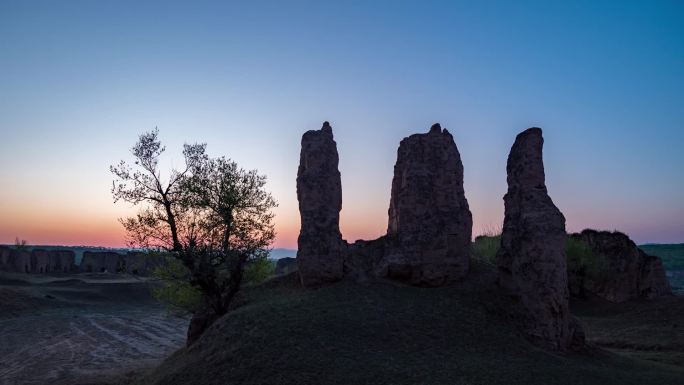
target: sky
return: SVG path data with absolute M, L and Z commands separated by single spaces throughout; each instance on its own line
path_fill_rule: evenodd
M 502 227 L 506 159 L 516 134 L 533 125 L 544 128 L 544 155 L 549 193 L 566 218 L 569 232 L 590 228 L 626 231 L 636 242 L 684 242 L 684 2 L 678 1 L 274 1 L 270 2 L 20 1 L 0 0 L 0 243 L 13 243 L 16 236 L 34 244 L 123 246 L 126 237 L 117 219 L 136 213 L 136 207 L 112 201 L 110 165 L 131 157 L 129 150 L 140 133 L 157 127 L 167 148 L 162 165 L 166 168 L 182 165 L 182 143 L 206 142 L 211 156 L 224 155 L 269 177 L 267 187 L 280 204 L 276 211 L 277 247 L 296 248 L 299 220 L 295 182 L 302 134 L 330 120 L 338 147 L 343 193 L 341 228 L 345 240 L 374 239 L 386 231 L 392 172 L 400 139 L 414 133 L 426 132 L 435 121 L 452 132 L 464 163 L 466 195 L 474 218 L 474 235 Z

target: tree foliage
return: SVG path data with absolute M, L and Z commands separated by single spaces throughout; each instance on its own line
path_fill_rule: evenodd
M 245 281 L 248 283 L 258 284 L 263 282 L 267 279 L 275 274 L 275 262 L 267 257 L 252 259 L 245 267 Z
M 184 264 L 192 273 L 191 282 L 203 291 L 207 305 L 220 315 L 225 313 L 243 281 L 243 276 L 246 264 L 250 261 L 266 258 L 268 254 L 268 248 L 275 238 L 272 209 L 277 205 L 271 194 L 265 190 L 266 178 L 255 171 L 246 171 L 238 167 L 236 163 L 223 157 L 217 158 L 205 158 L 193 165 L 191 176 L 184 180 L 182 189 L 187 193 L 186 206 L 196 215 L 199 230 L 183 251 L 179 255 Z
M 180 251 L 183 247 L 183 240 L 188 238 L 193 230 L 192 216 L 183 201 L 186 195 L 181 186 L 194 164 L 206 159 L 206 144 L 184 145 L 183 153 L 185 162 L 184 168 L 180 170 L 172 169 L 167 179 L 163 179 L 159 166 L 159 160 L 165 149 L 158 138 L 157 128 L 140 136 L 138 142 L 130 149 L 135 161 L 133 165 L 123 160 L 109 168 L 116 178 L 112 184 L 112 193 L 115 203 L 121 200 L 136 205 L 145 204 L 136 216 L 120 220 L 128 235 L 130 245 L 152 249 L 161 249 L 171 251 Z
M 211 158 L 205 153 L 206 144 L 184 145 L 183 154 L 186 162 L 181 170 L 172 169 L 167 179 L 162 178 L 159 168 L 159 159 L 164 150 L 156 129 L 140 136 L 132 151 L 135 161 L 133 166 L 124 161 L 110 168 L 116 179 L 111 190 L 115 201 L 122 200 L 142 207 L 135 217 L 121 220 L 132 246 L 169 251 L 175 261 L 157 272 L 167 284 L 156 293 L 159 298 L 166 299 L 179 307 L 192 310 L 192 302 L 201 299 L 201 305 L 219 315 L 225 314 L 244 280 L 246 268 L 250 279 L 258 279 L 268 272 L 262 262 L 267 259 L 268 249 L 275 237 L 272 209 L 278 205 L 266 188 L 266 178 L 255 170 L 247 171 L 241 168 L 233 161 L 225 157 Z
M 159 266 L 154 270 L 153 275 L 161 280 L 162 284 L 160 286 L 153 289 L 153 294 L 156 299 L 165 304 L 173 311 L 181 313 L 193 313 L 199 310 L 202 303 L 202 293 L 189 282 L 190 273 L 180 260 L 173 258 L 169 258 L 166 263 Z

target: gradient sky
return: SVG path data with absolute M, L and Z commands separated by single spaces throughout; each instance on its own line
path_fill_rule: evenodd
M 183 142 L 208 142 L 210 155 L 227 155 L 246 168 L 256 168 L 269 177 L 268 187 L 279 202 L 276 219 L 278 234 L 277 247 L 295 247 L 299 226 L 295 184 L 301 134 L 330 120 L 338 146 L 343 189 L 342 232 L 347 240 L 376 238 L 386 229 L 392 171 L 399 140 L 439 122 L 453 134 L 464 162 L 466 194 L 474 217 L 474 234 L 502 226 L 506 157 L 517 132 L 534 125 L 544 128 L 547 183 L 552 198 L 565 214 L 569 231 L 591 228 L 624 230 L 638 242 L 684 242 L 684 1 L 462 1 L 228 2 L 20 1 L 0 1 L 0 243 L 12 243 L 17 235 L 33 244 L 123 245 L 125 236 L 116 218 L 134 213 L 134 207 L 111 202 L 109 165 L 128 155 L 139 133 L 157 126 L 168 150 L 165 165 L 179 165 Z

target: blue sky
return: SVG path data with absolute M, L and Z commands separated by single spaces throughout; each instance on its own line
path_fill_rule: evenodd
M 399 141 L 409 134 L 425 131 L 437 121 L 453 133 L 464 161 L 466 194 L 474 214 L 475 233 L 502 225 L 506 157 L 517 132 L 534 125 L 544 128 L 547 182 L 551 196 L 567 218 L 569 231 L 588 227 L 623 230 L 640 242 L 684 242 L 684 1 L 498 1 L 468 2 L 386 1 L 233 2 L 1 1 L 0 6 L 0 153 L 0 242 L 11 242 L 16 235 L 34 243 L 121 244 L 124 238 L 116 218 L 135 212 L 133 207 L 111 203 L 109 165 L 124 157 L 139 133 L 157 126 L 168 149 L 167 165 L 179 164 L 182 142 L 206 141 L 212 154 L 229 156 L 246 168 L 256 168 L 269 177 L 269 187 L 281 205 L 276 212 L 280 246 L 294 247 L 299 224 L 295 184 L 301 134 L 330 120 L 337 140 L 343 183 L 342 231 L 346 239 L 375 238 L 385 231 L 393 166 Z

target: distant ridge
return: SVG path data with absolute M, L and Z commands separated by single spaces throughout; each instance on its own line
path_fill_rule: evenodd
M 25 247 L 29 250 L 37 249 L 56 250 L 54 249 L 65 250 L 73 250 L 76 254 L 77 263 L 80 263 L 80 260 L 84 251 L 111 251 L 125 254 L 126 252 L 138 250 L 133 248 L 117 248 L 98 246 L 74 246 L 52 245 L 26 245 Z M 297 250 L 295 249 L 281 248 L 275 248 L 270 251 L 269 259 L 279 259 L 289 257 L 296 258 Z M 0 244 L 0 246 L 6 246 L 10 248 L 14 248 L 17 246 L 13 244 Z
M 297 250 L 295 249 L 279 248 L 275 248 L 270 251 L 270 253 L 269 258 L 274 259 L 280 259 L 288 257 L 295 258 L 297 254 Z
M 684 247 L 684 243 L 645 243 L 637 245 L 640 247 L 643 246 L 671 246 Z

